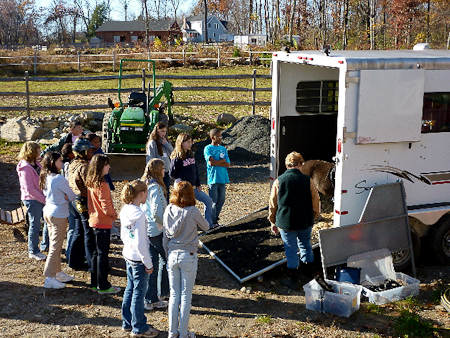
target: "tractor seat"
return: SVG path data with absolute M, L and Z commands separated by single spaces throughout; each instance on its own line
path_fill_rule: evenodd
M 137 92 L 131 92 L 128 99 L 128 105 L 131 107 L 141 107 L 145 106 L 146 102 L 146 95 L 145 93 Z

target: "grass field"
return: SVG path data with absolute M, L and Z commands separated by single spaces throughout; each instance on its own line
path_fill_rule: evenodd
M 207 86 L 214 87 L 237 87 L 252 88 L 252 79 L 236 79 L 192 80 L 170 79 L 175 88 L 174 93 L 175 104 L 174 112 L 181 115 L 204 115 L 206 119 L 200 119 L 208 123 L 220 113 L 232 113 L 238 118 L 251 114 L 251 106 L 229 106 L 177 107 L 175 102 L 216 101 L 242 101 L 251 102 L 251 92 L 215 91 L 177 91 L 176 88 L 185 87 Z M 115 102 L 119 100 L 116 93 L 104 94 L 63 95 L 57 96 L 30 96 L 30 107 L 90 105 L 106 104 L 108 96 Z M 29 92 L 46 92 L 103 89 L 116 89 L 118 85 L 118 80 L 82 81 L 29 82 Z M 257 69 L 257 75 L 270 75 L 270 68 L 264 67 L 236 66 L 238 67 L 205 68 L 203 69 L 183 68 L 157 69 L 156 74 L 163 77 L 167 75 L 229 75 L 252 74 L 253 69 Z M 26 98 L 21 96 L 4 96 L 0 102 L 0 107 L 26 107 Z M 2 92 L 25 92 L 25 81 L 5 82 L 2 88 Z M 141 79 L 128 79 L 122 81 L 122 88 L 140 88 L 142 83 Z M 32 117 L 47 115 L 57 115 L 67 113 L 63 111 L 46 111 L 44 112 L 32 112 Z M 257 79 L 257 88 L 271 88 L 271 79 Z M 256 101 L 270 101 L 271 91 L 257 93 Z M 256 110 L 257 114 L 269 117 L 269 106 L 258 106 Z M 0 114 L 7 117 L 22 115 L 26 112 L 5 111 Z M 71 74 L 69 78 L 88 76 L 93 75 L 80 73 L 76 75 Z M 97 75 L 104 76 L 118 75 L 118 73 L 104 72 Z M 127 71 L 124 75 L 140 73 Z M 127 94 L 122 94 L 122 100 L 126 99 Z M 160 84 L 162 80 L 157 79 L 156 84 Z

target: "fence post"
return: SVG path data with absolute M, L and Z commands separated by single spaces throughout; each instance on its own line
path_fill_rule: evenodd
M 113 59 L 112 62 L 113 60 L 113 72 L 115 72 L 116 57 L 115 56 L 115 50 L 113 50 L 113 57 L 112 55 Z
M 255 115 L 256 111 L 256 75 L 257 70 L 253 68 L 252 90 L 252 115 Z
M 186 60 L 186 55 L 185 48 L 183 48 L 182 51 L 183 62 L 183 66 L 185 66 Z
M 219 69 L 220 65 L 220 48 L 218 48 L 218 55 L 217 66 Z
M 148 50 L 148 60 L 151 60 L 150 49 L 149 47 Z M 148 64 L 148 68 L 149 70 L 152 69 L 150 61 Z M 144 89 L 145 91 L 145 88 Z
M 27 117 L 30 118 L 30 105 L 29 88 L 29 75 L 28 71 L 25 71 L 25 75 L 26 93 L 27 111 Z
M 146 79 L 145 68 L 143 68 L 142 71 L 142 90 L 144 94 L 146 91 Z
M 35 49 L 34 54 L 34 75 L 36 75 L 37 71 L 37 53 Z
M 78 66 L 78 71 L 80 74 L 81 70 L 80 57 L 80 51 L 77 52 Z
M 250 47 L 249 49 L 249 59 L 250 65 L 253 65 L 252 51 Z

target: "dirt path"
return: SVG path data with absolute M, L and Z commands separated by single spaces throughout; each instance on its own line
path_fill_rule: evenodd
M 442 266 L 428 266 L 419 261 L 418 278 L 423 282 L 419 296 L 413 300 L 378 306 L 363 302 L 359 311 L 347 318 L 306 310 L 303 290 L 291 292 L 279 284 L 284 274 L 284 267 L 277 268 L 263 275 L 261 283 L 255 279 L 241 285 L 201 248 L 199 254 L 199 269 L 193 296 L 190 327 L 200 337 L 396 337 L 401 336 L 395 323 L 401 318 L 401 309 L 418 315 L 417 323 L 424 321 L 438 328 L 450 328 L 450 316 L 435 300 L 440 286 L 450 282 L 450 268 Z M 128 337 L 121 329 L 121 318 L 120 309 L 123 295 L 101 296 L 88 289 L 89 276 L 86 272 L 70 271 L 64 262 L 62 267 L 75 276 L 75 281 L 62 290 L 49 290 L 42 287 L 44 279 L 42 275 L 44 263 L 28 259 L 26 248 L 26 232 L 23 224 L 13 226 L 0 224 L 0 337 Z M 267 205 L 269 185 L 267 165 L 241 165 L 230 170 L 233 182 L 227 189 L 227 200 L 223 210 L 222 222 L 226 223 Z M 13 205 L 18 202 L 17 186 L 15 186 L 14 156 L 1 156 L 2 182 L 0 186 L 0 206 Z M 110 259 L 112 269 L 109 277 L 113 284 L 125 287 L 126 280 L 120 242 L 113 242 Z M 163 311 L 147 312 L 148 321 L 162 332 L 159 337 L 167 337 L 167 312 Z M 433 337 L 450 337 L 449 330 L 435 330 Z M 118 182 L 115 195 L 116 209 L 121 208 L 117 197 L 123 183 Z M 408 326 L 413 327 L 417 324 L 413 320 Z M 327 220 L 331 218 L 330 214 L 323 214 Z M 316 258 L 320 258 L 320 253 L 316 251 Z

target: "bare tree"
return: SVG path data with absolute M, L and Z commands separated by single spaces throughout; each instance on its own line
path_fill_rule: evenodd
M 174 16 L 173 16 L 176 21 L 177 19 L 177 12 L 180 5 L 180 0 L 169 0 L 170 5 L 171 5 L 174 12 Z
M 119 0 L 119 2 L 124 11 L 124 21 L 128 21 L 128 10 L 130 2 L 130 0 Z

